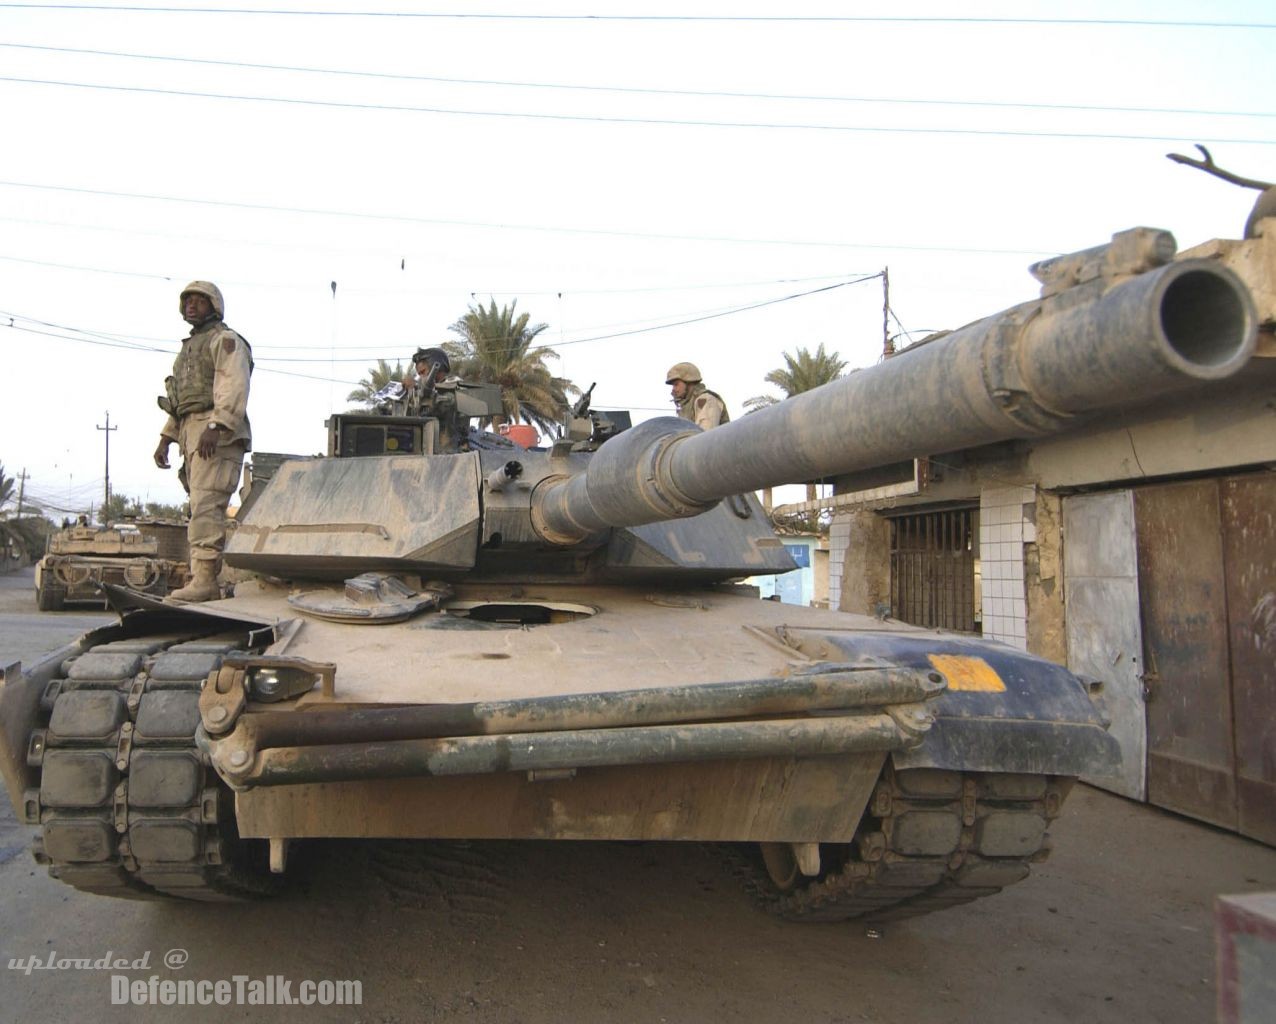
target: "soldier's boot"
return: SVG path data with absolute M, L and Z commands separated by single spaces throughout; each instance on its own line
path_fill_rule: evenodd
M 217 580 L 221 565 L 220 560 L 191 559 L 192 581 L 185 586 L 170 593 L 169 597 L 178 602 L 194 603 L 220 599 L 221 593 Z

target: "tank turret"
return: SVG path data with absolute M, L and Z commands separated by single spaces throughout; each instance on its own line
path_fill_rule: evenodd
M 1036 264 L 1031 270 L 1042 286 L 1039 298 L 915 345 L 888 360 L 705 433 L 675 417 L 654 418 L 613 436 L 593 452 L 563 441 L 547 451 L 485 452 L 411 460 L 390 457 L 289 463 L 242 523 L 227 555 L 232 566 L 280 575 L 337 576 L 372 570 L 425 573 L 446 578 L 471 573 L 502 578 L 531 575 L 617 579 L 681 569 L 694 578 L 729 578 L 792 568 L 749 492 L 1000 441 L 1062 431 L 1091 415 L 1149 401 L 1201 383 L 1225 379 L 1246 364 L 1256 344 L 1258 322 L 1245 284 L 1225 267 L 1205 260 L 1173 261 L 1175 242 L 1168 232 L 1138 227 L 1119 234 L 1107 245 Z

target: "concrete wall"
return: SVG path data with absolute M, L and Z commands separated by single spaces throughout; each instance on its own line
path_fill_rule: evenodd
M 1067 663 L 1065 623 L 1065 592 L 1062 565 L 1062 508 L 1059 494 L 1038 490 L 1034 507 L 1033 540 L 1025 540 L 1023 552 L 1024 562 L 1024 577 L 1027 605 L 1027 650 L 1063 665 Z
M 830 606 L 844 611 L 875 615 L 883 605 L 888 609 L 890 601 L 889 555 L 889 524 L 884 518 L 869 510 L 854 510 L 835 515 L 830 528 L 829 589 Z

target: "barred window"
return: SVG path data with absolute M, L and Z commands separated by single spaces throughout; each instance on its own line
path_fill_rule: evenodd
M 976 630 L 976 606 L 977 506 L 890 516 L 891 613 L 895 618 L 920 626 L 972 632 Z

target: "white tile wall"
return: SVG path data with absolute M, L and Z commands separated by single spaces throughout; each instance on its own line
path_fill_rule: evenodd
M 1035 488 L 1017 486 L 983 490 L 980 500 L 980 546 L 983 622 L 984 635 L 1026 650 L 1026 603 L 1023 572 L 1023 543 L 1035 541 L 1035 526 L 1024 519 L 1023 505 L 1035 502 Z
M 828 579 L 829 597 L 829 608 L 840 609 L 841 589 L 841 579 L 850 536 L 850 523 L 848 517 L 835 514 L 830 524 L 829 537 L 829 575 Z

